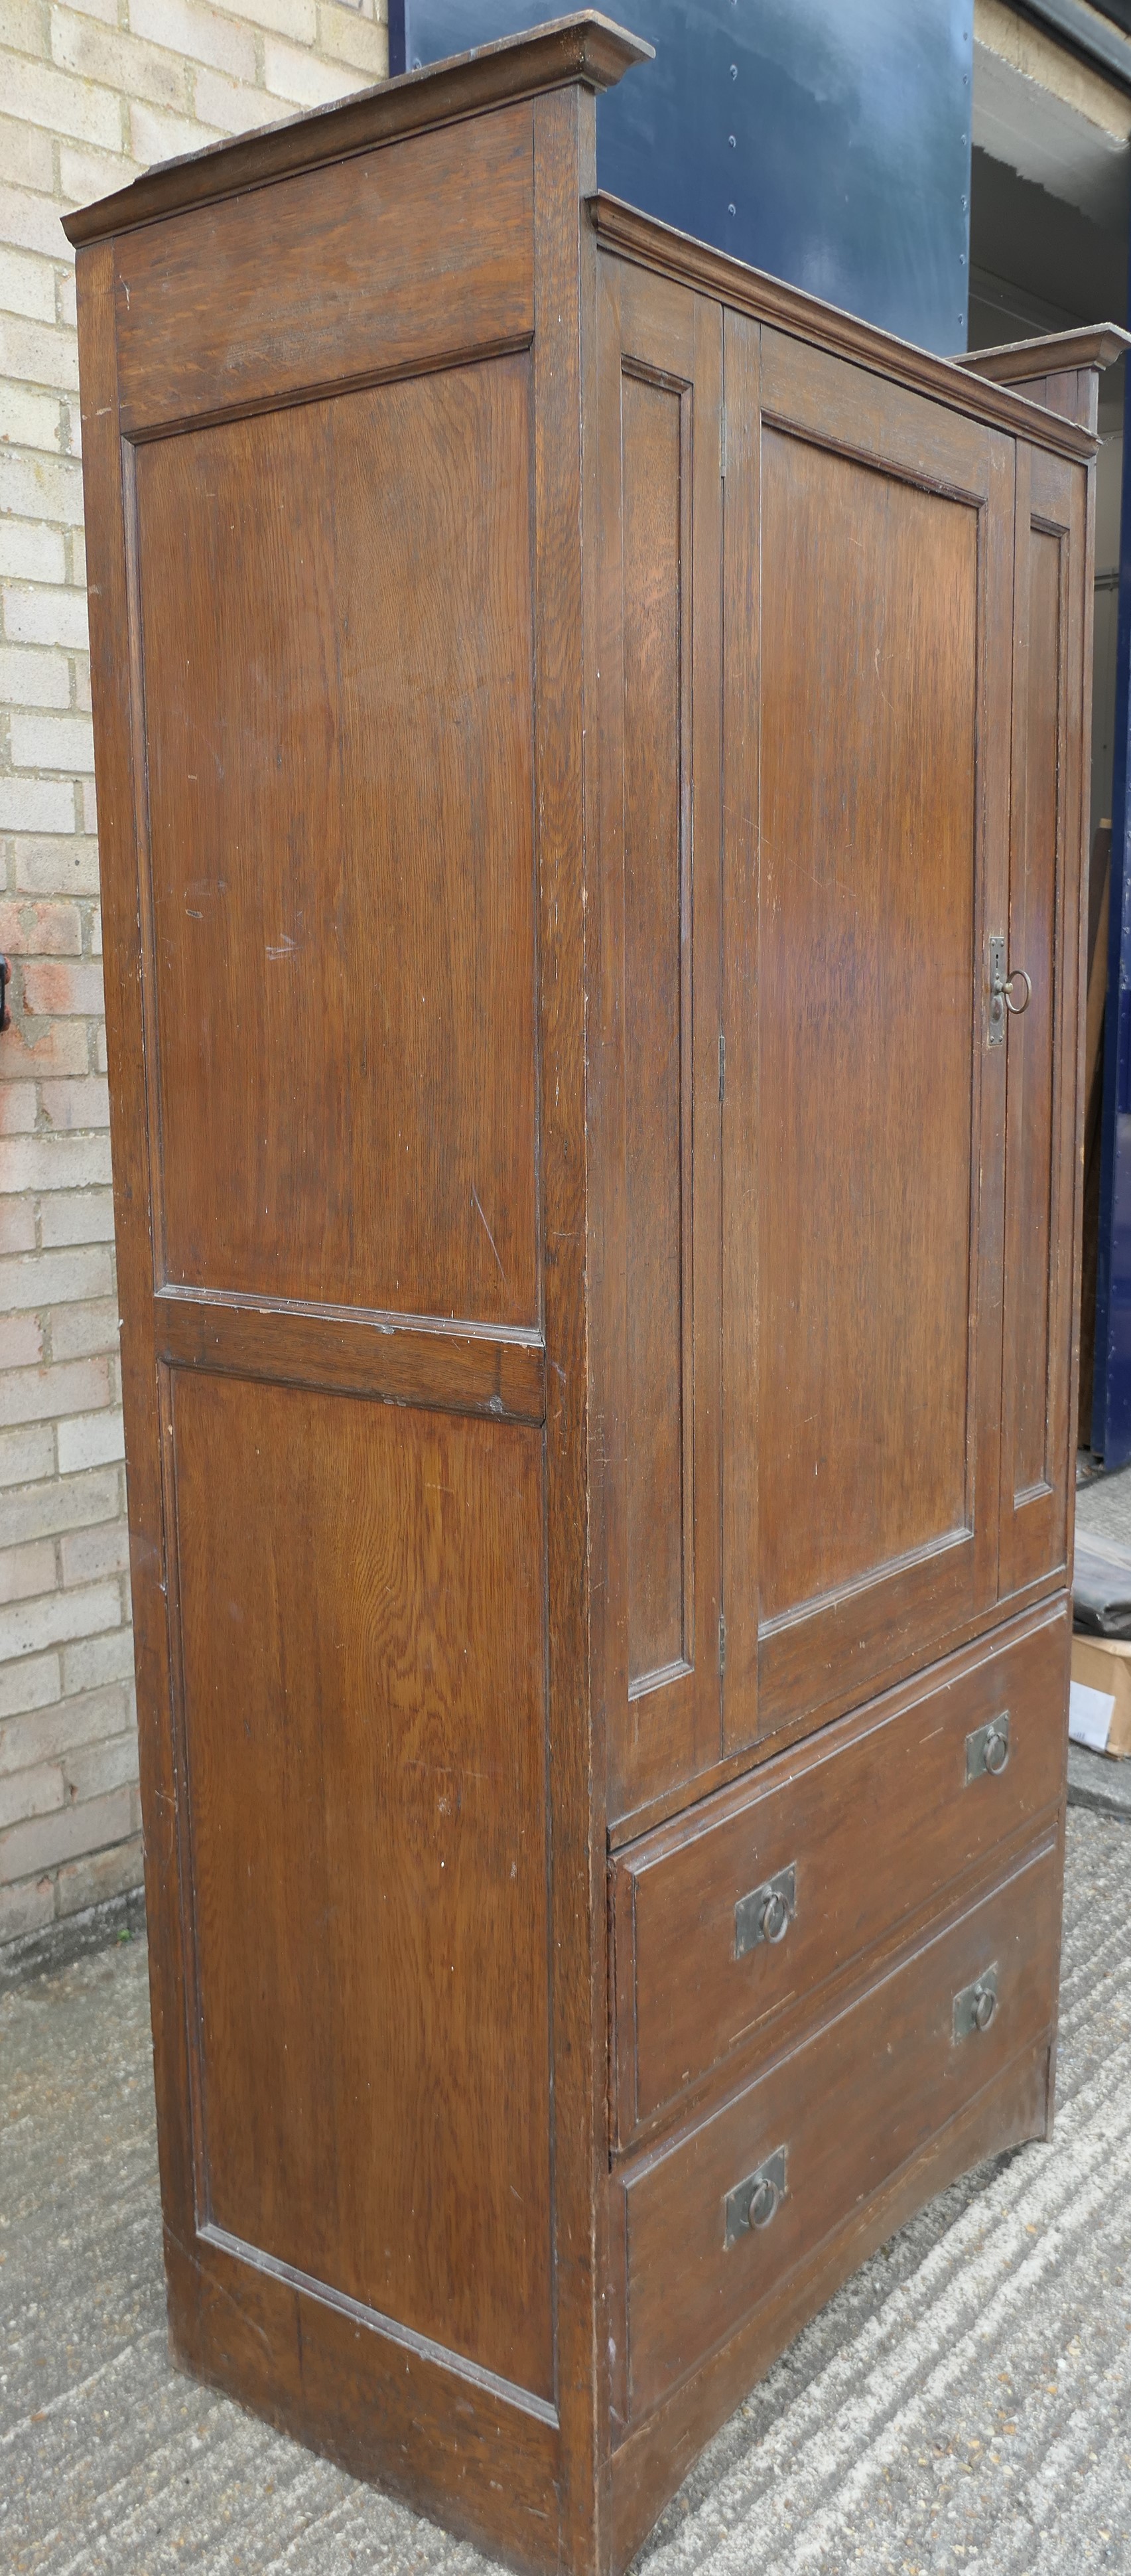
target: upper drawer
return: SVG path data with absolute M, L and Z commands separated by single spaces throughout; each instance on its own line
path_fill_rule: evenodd
M 703 2075 L 736 2044 L 843 1969 L 999 1843 L 1058 1802 L 1063 1776 L 1069 1633 L 1067 1605 L 1061 1604 L 988 1650 L 984 1642 L 907 1688 L 759 1768 L 756 1773 L 626 1849 L 612 1863 L 616 1979 L 615 2093 L 619 2142 Z M 788 1919 L 778 1904 L 764 1922 L 763 1888 L 790 1871 Z M 988 1751 L 970 1738 L 1009 1715 Z

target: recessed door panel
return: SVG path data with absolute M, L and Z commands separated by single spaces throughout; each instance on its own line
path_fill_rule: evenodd
M 1000 1587 L 1003 1596 L 1021 1589 L 1066 1563 L 1069 1478 L 1072 1466 L 1069 1407 L 1075 1166 L 1077 938 L 1084 774 L 1072 708 L 1079 705 L 1083 681 L 1084 475 L 1079 467 L 1021 448 L 1018 461 L 1017 556 L 1018 642 L 1014 700 L 1012 816 L 1007 951 L 1009 1013 L 1006 1020 L 1007 1096 Z
M 171 1376 L 184 1735 L 196 1973 L 198 2215 L 221 2238 L 551 2401 L 553 2396 L 551 2284 L 542 1459 L 540 1430 L 180 1371 Z
M 135 458 L 145 687 L 164 1266 L 172 1284 L 511 1325 L 536 1325 L 533 751 L 529 361 L 519 356 L 390 384 L 142 445 Z
M 686 289 L 610 262 L 602 265 L 601 414 L 605 943 L 614 1001 L 619 1080 L 610 1079 L 595 1178 L 605 1197 L 605 1356 L 623 1408 L 623 1436 L 605 1415 L 613 1450 L 609 1488 L 610 1588 L 625 1605 L 612 1676 L 614 1804 L 628 1806 L 718 1757 L 720 1696 L 718 1384 L 719 1338 L 719 658 L 721 638 L 720 308 Z
M 931 1654 L 995 1590 L 997 1397 L 991 1366 L 1000 1241 L 1001 1137 L 991 1114 L 1002 1085 L 988 1035 L 984 946 L 991 831 L 1004 828 L 1007 767 L 987 717 L 989 631 L 1008 678 L 1012 456 L 1007 444 L 973 425 L 932 420 L 930 406 L 763 332 L 760 440 L 740 451 L 726 512 L 749 512 L 756 481 L 760 545 L 757 696 L 743 705 L 743 631 L 728 609 L 726 941 L 729 1072 L 724 1127 L 726 1469 L 742 1508 L 728 1507 L 724 1613 L 737 1650 L 725 1697 L 727 1745 L 851 1703 Z M 730 1166 L 744 1134 L 756 1157 L 756 1187 Z M 736 331 L 735 375 L 754 371 Z M 757 1335 L 743 1308 L 756 1279 Z M 743 1452 L 756 1446 L 756 1484 Z

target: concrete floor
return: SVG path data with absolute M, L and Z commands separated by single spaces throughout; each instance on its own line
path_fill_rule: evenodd
M 652 2576 L 928 2575 L 1077 2576 L 1086 2569 L 1131 2570 L 1131 1828 L 1101 1815 L 1070 1814 L 1059 2112 L 1055 2142 L 1000 2159 L 942 2197 L 847 2286 L 727 2425 L 662 2520 L 639 2564 Z M 166 2357 L 144 1943 L 137 1940 L 29 1981 L 0 1998 L 0 2567 L 6 2576 L 159 2576 L 182 2569 L 222 2576 L 472 2576 L 486 2561 L 173 2372 Z

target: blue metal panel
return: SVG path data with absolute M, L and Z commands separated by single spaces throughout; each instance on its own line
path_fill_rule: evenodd
M 695 236 L 927 347 L 950 353 L 966 346 L 973 0 L 634 0 L 626 21 L 656 47 L 656 62 L 633 70 L 598 105 L 598 174 L 601 187 Z M 534 25 L 549 13 L 534 0 L 390 0 L 390 69 L 402 71 Z
M 1108 991 L 1104 1036 L 1103 1112 L 1092 1445 L 1110 1469 L 1131 1461 L 1131 845 L 1128 787 L 1131 774 L 1131 370 L 1126 368 L 1113 776 Z

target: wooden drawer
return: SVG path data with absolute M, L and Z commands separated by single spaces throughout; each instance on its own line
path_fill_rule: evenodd
M 797 2264 L 889 2181 L 911 2156 L 1053 2026 L 1059 1957 L 1059 1852 L 1052 1842 L 977 1906 L 942 1930 L 867 1992 L 701 2124 L 621 2172 L 626 2214 L 629 2417 L 634 2422 L 731 2335 Z M 768 2159 L 784 2159 L 784 2193 L 768 2225 L 742 2226 L 743 2187 Z M 988 2027 L 956 2036 L 956 2001 L 996 1971 L 996 2007 Z
M 615 1955 L 615 2132 L 621 2145 L 743 2041 L 821 1987 L 917 1910 L 928 1907 L 959 1874 L 1055 1806 L 1061 1794 L 1065 1753 L 1069 1613 L 1062 1602 L 990 1648 L 983 1643 L 923 1679 L 762 1766 L 750 1777 L 627 1848 L 612 1864 Z M 744 1947 L 736 1909 L 779 1874 L 793 1870 L 794 1911 L 782 1938 Z M 1008 1711 L 1008 1758 L 1003 1771 L 968 1770 L 967 1739 Z

